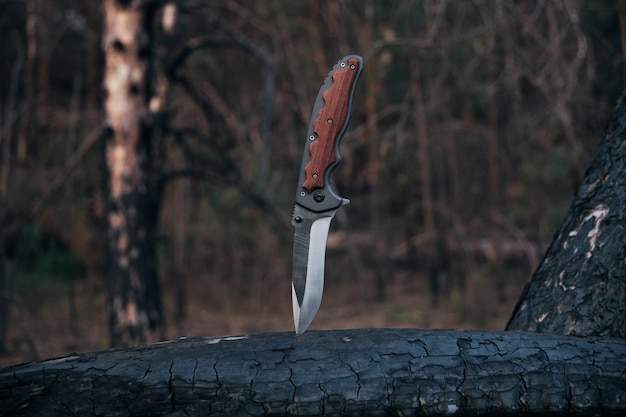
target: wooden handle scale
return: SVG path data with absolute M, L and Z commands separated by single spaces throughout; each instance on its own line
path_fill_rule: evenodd
M 354 55 L 350 55 L 345 57 L 336 64 L 330 72 L 318 95 L 313 112 L 311 126 L 308 137 L 309 158 L 305 158 L 304 176 L 301 188 L 309 194 L 318 189 L 324 188 L 330 172 L 339 161 L 339 142 L 348 124 L 351 104 L 358 79 L 362 69 L 362 57 Z

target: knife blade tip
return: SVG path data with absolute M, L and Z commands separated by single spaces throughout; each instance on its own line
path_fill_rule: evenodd
M 300 308 L 296 293 L 293 284 L 292 285 L 292 301 L 293 315 L 295 330 L 296 334 L 300 334 L 304 332 L 304 330 L 301 330 L 299 324 L 300 326 Z

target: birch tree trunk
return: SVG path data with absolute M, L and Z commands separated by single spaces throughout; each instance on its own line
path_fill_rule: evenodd
M 106 123 L 110 130 L 105 147 L 108 193 L 107 212 L 109 267 L 108 271 L 110 336 L 112 345 L 129 345 L 149 342 L 164 337 L 164 324 L 158 275 L 156 267 L 156 244 L 155 239 L 161 195 L 161 134 L 158 117 L 162 102 L 163 84 L 152 80 L 161 80 L 152 71 L 152 41 L 151 24 L 154 5 L 148 0 L 127 1 L 117 0 L 104 0 L 105 20 L 103 46 L 106 62 L 104 75 Z

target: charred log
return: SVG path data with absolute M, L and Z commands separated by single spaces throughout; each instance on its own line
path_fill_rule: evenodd
M 313 331 L 297 336 L 293 333 L 276 333 L 234 337 L 189 339 L 138 347 L 78 355 L 18 366 L 0 370 L 0 415 L 105 415 L 109 416 L 150 415 L 426 415 L 526 415 L 575 416 L 624 415 L 626 411 L 626 340 L 510 332 L 476 332 L 394 329 L 362 330 Z

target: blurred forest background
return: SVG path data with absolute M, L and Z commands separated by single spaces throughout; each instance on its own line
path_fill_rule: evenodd
M 503 329 L 520 293 L 564 217 L 572 197 L 602 136 L 609 116 L 624 87 L 626 32 L 626 0 L 493 1 L 489 0 L 308 1 L 184 0 L 158 3 L 149 14 L 156 24 L 167 6 L 174 15 L 174 31 L 159 46 L 151 45 L 170 64 L 162 114 L 163 196 L 159 211 L 157 250 L 167 338 L 249 332 L 292 330 L 290 295 L 292 228 L 289 224 L 307 127 L 314 99 L 330 68 L 345 54 L 361 54 L 366 61 L 355 98 L 350 127 L 342 144 L 343 163 L 334 173 L 336 191 L 353 202 L 341 210 L 330 231 L 325 298 L 313 328 L 386 326 Z M 103 122 L 103 7 L 100 1 L 44 0 L 0 0 L 0 365 L 108 347 L 107 308 Z

